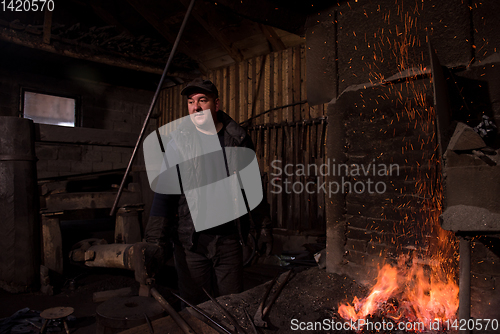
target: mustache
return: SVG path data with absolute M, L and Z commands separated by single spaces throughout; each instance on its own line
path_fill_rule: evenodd
M 200 115 L 207 114 L 211 111 L 209 110 L 199 110 L 201 111 L 196 111 L 191 115 Z

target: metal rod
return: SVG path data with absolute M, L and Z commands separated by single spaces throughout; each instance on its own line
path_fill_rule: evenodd
M 307 103 L 307 100 L 303 100 L 301 101 L 277 107 L 272 108 L 265 111 L 261 113 L 251 117 L 244 121 L 239 123 L 241 125 L 246 123 L 256 118 L 264 115 L 272 111 L 273 111 L 289 107 L 301 104 L 303 104 Z
M 160 304 L 164 310 L 168 312 L 171 317 L 177 324 L 182 330 L 185 334 L 194 334 L 195 332 L 175 310 L 164 298 L 155 288 L 151 288 L 151 294 Z
M 268 313 L 271 307 L 277 299 L 279 296 L 285 285 L 288 281 L 293 270 L 289 270 L 284 280 L 280 285 L 274 294 L 270 302 L 264 309 L 262 313 L 263 315 L 262 317 L 264 318 Z
M 146 313 L 144 311 L 144 316 L 146 320 L 149 330 L 150 334 L 154 334 L 154 330 L 153 328 L 150 320 Z
M 471 281 L 470 277 L 471 261 L 471 251 L 470 240 L 466 239 L 468 237 L 459 237 L 459 256 L 460 254 L 459 263 L 459 306 L 458 317 L 461 321 L 463 319 L 466 321 L 470 319 L 470 308 L 471 304 L 470 293 L 470 285 Z M 471 333 L 467 328 L 464 333 Z
M 244 308 L 244 311 L 249 322 L 253 330 L 254 334 L 259 334 L 259 333 L 254 323 L 254 322 L 248 312 L 246 308 Z
M 301 126 L 307 126 L 316 124 L 320 124 L 329 120 L 326 116 L 322 116 L 320 117 L 312 119 L 302 120 L 301 120 L 290 122 L 285 121 L 281 122 L 265 123 L 246 127 L 248 131 L 261 129 L 274 128 L 282 127 L 286 126 L 290 127 Z M 244 123 L 243 121 L 240 125 Z
M 119 188 L 116 198 L 110 213 L 110 217 L 114 215 L 127 177 L 130 171 L 133 162 L 137 153 L 140 144 L 144 135 L 145 130 L 150 118 L 155 105 L 164 80 L 166 76 L 169 67 L 173 59 L 174 55 L 179 43 L 183 32 L 195 2 L 195 0 L 191 0 L 189 5 L 185 16 L 175 41 L 171 51 L 156 91 L 154 95 L 148 112 L 131 157 L 128 165 Z
M 194 305 L 189 302 L 180 296 L 172 292 L 172 294 L 189 306 L 194 310 L 204 317 L 208 320 L 215 325 L 225 333 L 230 334 L 234 334 L 222 325 L 218 323 L 209 316 L 202 311 Z
M 243 329 L 229 312 L 213 297 L 204 289 L 206 288 L 202 288 L 205 293 L 210 299 L 228 319 L 233 326 L 234 326 L 238 333 L 241 333 L 246 334 L 246 333 Z
M 256 316 L 257 314 L 261 315 L 261 318 L 263 318 L 262 313 L 263 315 L 263 311 L 265 304 L 266 300 L 268 297 L 273 287 L 279 276 L 279 275 L 280 274 L 276 275 L 268 287 L 257 310 L 256 312 Z

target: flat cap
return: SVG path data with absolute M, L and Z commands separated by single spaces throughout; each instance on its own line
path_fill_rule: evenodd
M 218 90 L 216 86 L 209 80 L 205 80 L 201 78 L 197 78 L 187 84 L 185 88 L 181 91 L 181 95 L 185 95 L 188 96 L 192 94 L 193 93 L 199 92 L 203 92 L 207 93 L 214 94 L 217 99 L 218 97 Z

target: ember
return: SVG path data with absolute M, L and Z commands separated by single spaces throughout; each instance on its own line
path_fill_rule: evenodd
M 343 319 L 356 321 L 372 316 L 379 317 L 392 320 L 397 323 L 422 323 L 424 328 L 413 326 L 410 332 L 420 332 L 425 329 L 432 330 L 432 324 L 436 322 L 442 323 L 455 319 L 458 306 L 458 286 L 452 281 L 443 276 L 443 272 L 432 268 L 424 268 L 414 260 L 407 264 L 407 257 L 401 257 L 396 267 L 387 264 L 379 271 L 376 283 L 366 298 L 360 300 L 355 296 L 352 304 L 341 305 L 337 311 Z

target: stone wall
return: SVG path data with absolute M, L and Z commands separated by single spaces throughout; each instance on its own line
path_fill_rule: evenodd
M 55 144 L 40 142 L 36 142 L 35 147 L 37 160 L 37 174 L 39 179 L 103 171 L 126 168 L 131 157 L 133 148 L 127 147 L 112 146 L 92 145 L 79 145 L 70 143 L 64 144 Z
M 152 99 L 153 92 L 137 89 L 116 86 L 85 80 L 76 80 L 53 78 L 33 73 L 26 73 L 18 69 L 0 69 L 0 84 L 2 88 L 0 96 L 0 116 L 18 116 L 20 112 L 22 89 L 35 90 L 43 93 L 73 97 L 77 98 L 77 113 L 78 121 L 81 126 L 73 129 L 58 126 L 40 125 L 42 136 L 38 135 L 36 141 L 36 149 L 38 178 L 46 178 L 125 168 L 132 154 L 133 149 Z

